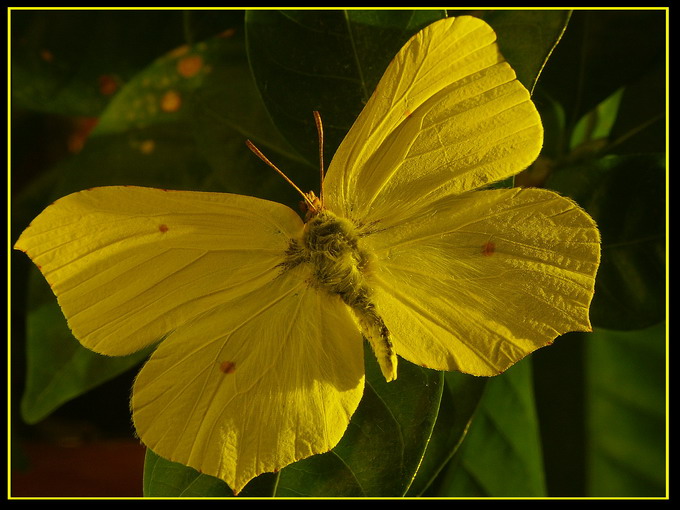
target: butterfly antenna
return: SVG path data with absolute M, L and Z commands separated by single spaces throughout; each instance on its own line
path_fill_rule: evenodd
M 246 144 L 250 150 L 264 162 L 272 168 L 277 172 L 291 185 L 302 195 L 305 200 L 313 210 L 316 210 L 318 206 L 314 205 L 311 199 L 289 178 L 264 155 L 250 140 L 246 140 Z
M 320 113 L 317 111 L 313 111 L 314 118 L 318 135 L 319 145 L 320 178 L 320 201 L 323 208 L 324 198 L 324 148 L 323 141 L 324 143 L 323 128 Z

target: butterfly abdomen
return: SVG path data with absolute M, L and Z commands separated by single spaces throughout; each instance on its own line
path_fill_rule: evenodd
M 371 343 L 384 375 L 388 381 L 396 378 L 396 370 L 397 360 L 388 329 L 376 309 L 371 299 L 370 275 L 372 259 L 371 254 L 359 246 L 359 237 L 352 222 L 326 211 L 322 211 L 307 222 L 302 240 L 292 241 L 287 252 L 286 261 L 282 265 L 285 270 L 306 262 L 311 266 L 311 284 L 333 295 L 339 296 L 351 309 L 357 321 L 360 331 Z

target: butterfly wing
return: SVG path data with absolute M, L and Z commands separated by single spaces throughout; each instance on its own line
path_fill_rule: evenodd
M 413 36 L 393 59 L 368 102 L 338 149 L 329 167 L 325 183 L 325 204 L 334 212 L 364 224 L 378 221 L 385 227 L 409 215 L 414 207 L 443 195 L 460 193 L 513 175 L 533 162 L 542 147 L 542 124 L 528 92 L 515 78 L 515 73 L 499 53 L 494 32 L 486 23 L 474 17 L 462 16 L 437 21 Z
M 44 210 L 20 236 L 14 247 L 27 253 L 42 272 L 54 292 L 74 334 L 85 347 L 108 356 L 129 354 L 157 341 L 201 312 L 240 294 L 259 287 L 277 276 L 279 264 L 292 236 L 299 235 L 303 226 L 299 216 L 283 205 L 250 197 L 226 194 L 174 191 L 128 186 L 114 186 L 89 189 L 61 198 Z
M 367 237 L 364 243 L 377 255 L 374 302 L 391 334 L 397 353 L 413 363 L 441 370 L 456 370 L 482 376 L 496 375 L 537 348 L 547 345 L 557 336 L 567 331 L 587 331 L 591 329 L 588 315 L 600 253 L 598 231 L 592 219 L 573 202 L 548 190 L 530 189 L 505 189 L 471 192 L 438 200 L 399 225 Z
M 377 256 L 372 278 L 374 304 L 391 335 L 397 353 L 412 362 L 437 369 L 458 370 L 479 375 L 495 375 L 530 352 L 569 330 L 589 330 L 588 308 L 593 294 L 595 273 L 599 263 L 599 233 L 591 218 L 572 202 L 549 191 L 531 190 L 472 191 L 517 173 L 530 164 L 540 152 L 543 134 L 540 118 L 529 95 L 498 51 L 493 30 L 480 19 L 465 16 L 437 21 L 412 37 L 391 63 L 375 91 L 335 155 L 327 174 L 324 199 L 328 208 L 353 220 L 363 230 L 362 245 Z
M 14 247 L 26 252 L 40 268 L 56 295 L 74 335 L 89 349 L 108 355 L 128 354 L 166 337 L 142 369 L 134 385 L 132 404 L 134 424 L 142 441 L 160 455 L 222 478 L 237 492 L 258 473 L 275 470 L 304 457 L 331 449 L 343 434 L 363 392 L 363 341 L 343 302 L 308 287 L 304 265 L 284 272 L 280 266 L 291 239 L 300 236 L 304 225 L 297 214 L 280 204 L 238 195 L 161 190 L 128 186 L 95 188 L 64 197 L 45 209 L 22 234 Z
M 364 373 L 361 337 L 345 304 L 309 287 L 304 276 L 296 269 L 263 287 L 203 314 L 162 342 L 136 379 L 132 401 L 134 427 L 147 446 L 160 455 L 225 480 L 237 494 L 251 478 L 261 473 L 275 471 L 297 460 L 332 449 L 342 437 L 363 393 Z

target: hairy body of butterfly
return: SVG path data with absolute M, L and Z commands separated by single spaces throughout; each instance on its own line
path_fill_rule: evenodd
M 354 223 L 323 209 L 306 223 L 302 239 L 292 240 L 286 254 L 286 259 L 282 266 L 286 271 L 300 264 L 310 264 L 312 275 L 310 284 L 342 299 L 351 309 L 362 334 L 370 343 L 379 362 L 383 374 L 388 381 L 396 379 L 397 358 L 390 336 L 389 331 L 371 299 L 371 287 L 369 283 L 369 277 L 372 260 L 371 254 L 359 246 L 359 235 Z

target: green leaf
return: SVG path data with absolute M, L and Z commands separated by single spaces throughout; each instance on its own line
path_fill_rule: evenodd
M 492 26 L 498 37 L 498 43 L 502 54 L 512 66 L 516 73 L 518 79 L 529 91 L 533 91 L 540 74 L 566 28 L 571 15 L 571 11 L 555 10 L 495 10 L 486 12 L 477 13 Z
M 580 146 L 597 144 L 604 145 L 610 134 L 617 117 L 620 103 L 624 93 L 624 89 L 622 87 L 596 106 L 596 107 L 579 120 L 571 133 L 570 146 L 573 151 L 578 151 Z
M 324 139 L 328 154 L 332 155 L 368 99 L 389 62 L 408 38 L 420 29 L 443 16 L 443 11 L 430 10 L 424 11 L 399 10 L 369 11 L 358 10 L 340 11 L 276 11 L 256 10 L 246 13 L 247 46 L 252 69 L 266 107 L 275 123 L 293 146 L 316 166 L 318 158 L 318 141 L 312 111 L 320 111 L 324 124 Z
M 181 464 L 169 461 L 157 455 L 147 448 L 145 459 L 143 481 L 143 493 L 145 497 L 232 497 L 233 493 L 225 483 L 215 478 L 198 472 Z
M 27 353 L 27 377 L 25 390 L 21 402 L 21 412 L 23 420 L 27 423 L 32 424 L 39 422 L 62 404 L 77 396 L 141 363 L 149 354 L 150 348 L 129 356 L 112 358 L 102 356 L 82 347 L 73 336 L 56 301 L 52 299 L 32 309 L 28 314 L 26 347 Z M 35 273 L 34 284 L 47 287 L 42 276 Z
M 583 346 L 592 333 L 570 332 L 558 337 L 550 347 L 540 349 L 531 355 L 534 378 L 534 392 L 540 429 L 544 463 L 544 473 L 549 497 L 577 497 L 585 495 L 585 488 L 584 373 Z
M 253 480 L 245 488 L 239 496 L 315 497 L 361 497 L 402 496 L 408 491 L 422 461 L 437 418 L 443 385 L 442 373 L 421 368 L 400 359 L 399 378 L 394 382 L 386 383 L 368 345 L 366 345 L 367 383 L 363 399 L 340 443 L 330 452 L 305 459 L 284 468 L 276 474 L 267 473 Z M 164 460 L 153 454 L 148 454 L 145 469 L 145 495 L 180 496 L 199 495 L 195 487 L 207 488 L 207 495 L 228 495 L 230 491 L 224 482 L 198 473 L 194 469 Z
M 413 11 L 407 10 L 351 11 L 248 11 L 246 22 L 249 55 L 254 74 L 266 105 L 273 119 L 294 147 L 314 164 L 318 153 L 316 132 L 311 112 L 319 109 L 324 120 L 326 153 L 332 154 L 367 101 L 389 62 L 407 39 L 420 29 L 445 15 L 439 11 Z M 569 11 L 518 11 L 452 11 L 452 15 L 472 14 L 486 19 L 497 32 L 501 50 L 516 71 L 520 80 L 532 91 L 542 69 L 562 34 L 569 19 Z M 513 186 L 509 180 L 498 185 Z M 282 40 L 288 41 L 286 45 L 278 44 Z
M 437 495 L 438 477 L 457 451 L 467 434 L 487 383 L 488 378 L 474 376 L 457 372 L 445 373 L 444 381 L 445 385 L 435 427 L 428 444 L 426 452 L 415 479 L 406 495 L 411 497 Z
M 186 12 L 175 10 L 15 10 L 11 12 L 12 34 L 12 95 L 15 105 L 35 110 L 70 115 L 97 116 L 119 89 L 141 69 L 158 56 L 187 42 L 186 38 L 201 39 L 235 26 L 243 16 L 242 12 L 233 11 L 201 12 Z
M 546 495 L 539 430 L 534 401 L 530 358 L 515 365 L 503 374 L 489 379 L 484 393 L 468 433 L 442 478 L 437 496 L 474 497 L 540 497 Z
M 248 66 L 242 35 L 227 33 L 161 57 L 128 81 L 102 114 L 97 126 L 86 142 L 84 150 L 50 170 L 49 176 L 61 176 L 61 183 L 48 182 L 52 189 L 51 199 L 37 201 L 32 195 L 14 202 L 12 210 L 32 206 L 34 216 L 53 199 L 71 192 L 99 185 L 128 184 L 243 193 L 297 203 L 295 192 L 246 148 L 245 139 L 249 137 L 282 154 L 282 160 L 291 174 L 310 174 L 316 180 L 318 172 L 300 166 L 298 157 L 287 147 L 270 121 L 260 99 Z M 175 106 L 163 109 L 163 99 L 169 91 L 176 94 Z
M 209 165 L 208 175 L 197 180 L 193 175 L 198 172 L 169 163 L 164 174 L 153 176 L 161 187 L 170 187 L 175 177 L 184 178 L 182 186 L 200 189 L 232 192 L 283 200 L 289 196 L 289 203 L 296 204 L 299 199 L 294 190 L 247 149 L 245 141 L 250 138 L 285 168 L 289 176 L 303 185 L 312 178 L 317 185 L 318 171 L 301 165 L 302 160 L 284 140 L 271 122 L 258 93 L 246 58 L 243 34 L 228 32 L 220 36 L 188 46 L 159 58 L 132 79 L 109 105 L 92 134 L 90 140 L 113 135 L 126 135 L 128 144 L 136 151 L 132 156 L 140 163 L 154 158 L 158 153 L 177 158 L 174 146 L 178 142 L 201 159 L 200 166 Z M 118 143 L 114 137 L 112 142 L 102 142 L 107 145 Z M 270 151 L 279 155 L 275 159 Z
M 667 68 L 665 62 L 625 87 L 618 114 L 610 135 L 610 144 L 606 150 L 611 153 L 622 154 L 631 154 L 643 152 L 667 152 L 666 128 L 667 92 L 666 88 Z
M 586 343 L 586 372 L 588 389 L 586 404 L 588 440 L 588 497 L 664 497 L 669 493 L 666 485 L 667 447 L 666 385 L 667 377 L 667 334 L 666 323 L 661 323 L 647 329 L 627 332 L 596 329 Z
M 567 123 L 571 128 L 585 114 L 619 88 L 633 82 L 657 65 L 664 62 L 665 54 L 666 14 L 662 9 L 654 10 L 576 10 L 573 14 L 569 26 L 541 76 L 540 86 L 561 104 L 568 114 Z
M 573 198 L 594 218 L 600 229 L 602 240 L 602 260 L 596 281 L 595 294 L 591 307 L 591 322 L 596 326 L 618 330 L 643 328 L 659 322 L 665 317 L 666 215 L 666 184 L 665 159 L 663 155 L 610 156 L 586 162 L 578 166 L 562 168 L 552 174 L 546 186 Z

